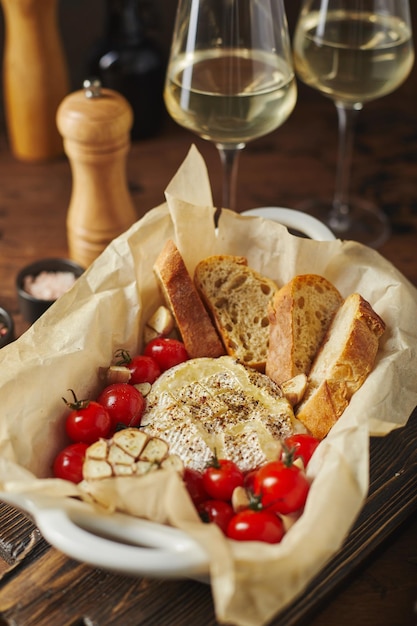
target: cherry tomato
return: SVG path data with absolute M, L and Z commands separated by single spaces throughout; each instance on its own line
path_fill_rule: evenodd
M 68 405 L 73 408 L 66 419 L 65 426 L 68 437 L 74 442 L 83 442 L 89 444 L 93 443 L 100 438 L 106 438 L 110 433 L 112 423 L 110 415 L 104 407 L 97 402 L 88 400 L 82 400 Z
M 218 459 L 216 456 L 206 468 L 203 473 L 203 484 L 206 491 L 212 498 L 226 501 L 230 501 L 235 488 L 244 484 L 244 476 L 242 472 L 234 462 L 226 459 Z
M 279 543 L 282 539 L 285 533 L 284 526 L 282 521 L 279 516 L 268 510 L 259 510 L 246 509 L 239 512 L 232 517 L 228 525 L 226 532 L 227 537 L 239 541 L 260 541 L 270 543 Z
M 170 368 L 187 360 L 189 357 L 184 345 L 181 341 L 175 339 L 162 337 L 157 337 L 149 342 L 145 347 L 144 354 L 151 357 L 156 361 L 160 368 L 161 372 L 165 371 Z
M 309 490 L 310 485 L 303 471 L 293 464 L 288 465 L 281 461 L 272 461 L 262 466 L 258 471 L 254 480 L 254 494 L 260 497 L 262 506 L 275 513 L 287 514 L 299 511 L 305 504 Z
M 280 458 L 285 458 L 287 452 L 293 455 L 293 460 L 301 457 L 306 468 L 313 454 L 320 442 L 320 440 L 306 433 L 297 433 L 299 434 L 294 434 L 286 438 L 284 442 L 284 449 Z
M 129 382 L 132 384 L 138 384 L 146 382 L 153 384 L 160 375 L 161 374 L 161 370 L 157 362 L 153 357 L 144 355 L 138 355 L 133 358 L 127 366 L 131 373 L 131 378 Z
M 146 382 L 153 384 L 160 375 L 161 374 L 161 370 L 157 362 L 153 357 L 144 355 L 138 355 L 131 357 L 130 353 L 126 350 L 121 349 L 117 351 L 115 355 L 117 359 L 117 365 L 122 365 L 128 368 L 131 375 L 129 383 L 134 385 Z
M 254 493 L 254 481 L 257 471 L 257 469 L 253 469 L 245 473 L 244 478 L 244 486 L 247 492 Z
M 189 494 L 195 506 L 197 506 L 203 502 L 208 499 L 208 495 L 204 488 L 203 481 L 203 477 L 202 473 L 198 471 L 191 468 L 185 468 L 183 476 L 184 481 Z
M 83 478 L 82 469 L 88 444 L 79 442 L 71 444 L 59 452 L 54 461 L 53 466 L 53 472 L 55 477 L 70 481 L 78 484 Z
M 104 388 L 97 398 L 97 402 L 105 407 L 110 416 L 112 423 L 112 427 L 116 428 L 120 425 L 134 427 L 139 427 L 145 407 L 145 400 L 142 394 L 132 385 L 125 383 L 114 383 Z
M 206 523 L 215 523 L 222 531 L 225 535 L 227 530 L 228 525 L 234 514 L 232 506 L 227 502 L 220 500 L 216 500 L 207 500 L 199 505 L 198 510 L 202 521 Z

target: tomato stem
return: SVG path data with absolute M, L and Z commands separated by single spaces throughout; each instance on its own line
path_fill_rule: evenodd
M 90 403 L 90 399 L 78 400 L 75 393 L 73 389 L 68 389 L 72 394 L 73 398 L 73 402 L 66 400 L 63 396 L 62 399 L 66 405 L 68 407 L 73 410 L 79 410 L 85 408 L 87 408 Z
M 255 511 L 259 511 L 264 510 L 265 507 L 262 504 L 262 494 L 254 494 L 254 493 L 250 491 L 248 492 L 249 498 L 249 503 L 248 508 Z
M 130 353 L 125 349 L 122 348 L 117 350 L 114 354 L 114 358 L 116 359 L 115 364 L 120 366 L 124 365 L 128 365 L 131 361 L 132 359 Z
M 282 443 L 282 459 L 281 459 L 283 463 L 286 467 L 291 467 L 294 463 L 294 458 L 297 450 L 296 446 L 290 447 L 289 447 L 284 443 Z
M 220 469 L 221 467 L 217 453 L 216 447 L 214 450 L 214 453 L 211 459 L 207 462 L 206 466 L 207 468 L 211 467 L 213 468 Z

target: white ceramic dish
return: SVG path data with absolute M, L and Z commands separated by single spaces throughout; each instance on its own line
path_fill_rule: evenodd
M 53 546 L 71 558 L 92 566 L 123 574 L 145 576 L 156 578 L 192 578 L 204 581 L 208 579 L 209 562 L 206 553 L 190 536 L 178 529 L 118 513 L 100 514 L 91 507 L 74 499 L 66 498 L 59 499 L 37 494 L 28 495 L 24 494 L 0 493 L 0 499 L 22 510 L 31 516 L 45 539 Z
M 335 236 L 327 226 L 317 219 L 303 212 L 293 209 L 278 207 L 259 207 L 242 212 L 241 215 L 263 217 L 280 223 L 289 229 L 300 232 L 309 238 L 321 241 L 327 241 L 334 240 Z
M 71 558 L 90 565 L 123 574 L 161 578 L 192 578 L 204 581 L 208 581 L 209 562 L 206 554 L 202 547 L 187 534 L 178 529 L 118 513 L 102 514 L 85 504 L 70 498 L 53 498 L 38 494 L 7 493 L 0 493 L 0 499 L 22 510 L 31 516 L 45 539 L 53 546 Z M 335 238 L 329 229 L 316 219 L 301 212 L 285 208 L 271 207 L 264 207 L 245 211 L 242 215 L 253 215 L 280 222 L 288 228 L 296 230 L 313 239 L 322 240 L 331 240 Z

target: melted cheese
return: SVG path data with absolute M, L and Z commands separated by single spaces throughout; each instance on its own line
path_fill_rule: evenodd
M 293 432 L 295 422 L 292 408 L 287 399 L 283 397 L 280 388 L 267 377 L 236 362 L 233 358 L 226 356 L 215 359 L 203 358 L 190 360 L 168 371 L 157 380 L 147 398 L 147 407 L 142 420 L 143 429 L 148 435 L 160 437 L 169 444 L 171 454 L 177 454 L 187 466 L 201 471 L 216 451 L 217 457 L 234 460 L 243 471 L 248 471 L 269 460 L 276 459 L 280 449 L 280 440 Z

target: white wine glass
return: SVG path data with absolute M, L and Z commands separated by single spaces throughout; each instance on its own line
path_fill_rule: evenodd
M 297 75 L 305 83 L 334 101 L 338 115 L 339 147 L 334 199 L 327 201 L 319 199 L 302 206 L 303 210 L 313 215 L 328 225 L 337 237 L 359 241 L 372 247 L 379 247 L 388 239 L 390 232 L 389 222 L 383 211 L 358 198 L 349 198 L 349 189 L 355 124 L 358 113 L 366 103 L 391 93 L 405 81 L 413 66 L 414 54 L 409 4 L 408 0 L 303 0 L 294 35 L 294 62 Z
M 179 0 L 164 92 L 164 98 L 168 112 L 177 123 L 215 144 L 219 151 L 223 168 L 223 207 L 235 210 L 236 186 L 238 156 L 248 141 L 272 132 L 285 122 L 296 104 L 297 92 L 290 41 L 283 0 Z

